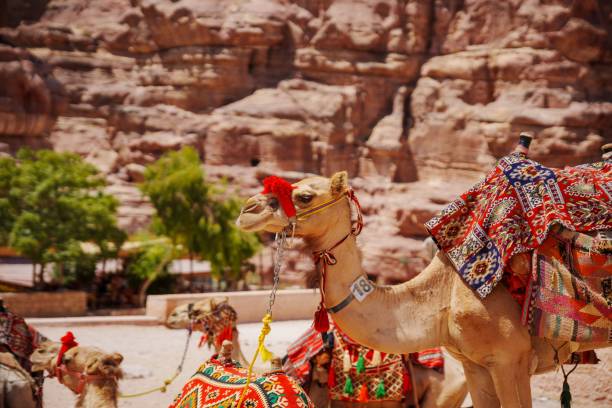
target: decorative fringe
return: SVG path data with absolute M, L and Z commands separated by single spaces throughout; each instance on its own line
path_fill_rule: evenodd
M 321 302 L 315 314 L 314 321 L 314 326 L 315 330 L 321 333 L 325 333 L 325 332 L 329 331 L 329 318 L 322 301 Z
M 408 372 L 407 368 L 406 367 L 403 371 L 403 391 L 404 395 L 408 395 L 406 394 L 411 390 L 412 386 L 411 382 L 411 378 Z
M 386 396 L 386 392 L 384 384 L 384 379 L 381 378 L 375 392 L 375 396 L 377 399 L 381 399 L 385 397 Z
M 361 374 L 361 373 L 365 372 L 365 359 L 363 355 L 361 354 L 360 353 L 356 366 L 356 370 L 357 374 Z
M 382 360 L 380 351 L 374 350 L 373 352 L 372 361 L 371 359 L 373 367 L 374 366 L 378 366 L 380 365 Z
M 328 375 L 328 388 L 330 389 L 336 386 L 337 385 L 337 381 L 335 371 L 333 364 L 333 358 L 331 363 L 330 361 L 330 363 Z
M 350 372 L 351 366 L 352 366 L 350 354 L 348 350 L 345 350 L 343 354 L 343 372 L 347 373 Z
M 351 376 L 347 376 L 343 391 L 345 395 L 353 395 L 354 391 L 354 389 L 352 381 L 350 377 Z
M 272 360 L 273 357 L 273 353 L 268 350 L 263 343 L 262 343 L 259 350 L 261 357 L 262 361 L 265 362 Z
M 78 346 L 78 342 L 75 341 L 75 337 L 71 331 L 67 331 L 65 335 L 61 339 L 61 346 L 59 352 L 57 356 L 56 365 L 59 366 L 63 363 L 63 357 L 65 352 L 74 347 Z
M 215 343 L 217 347 L 221 347 L 222 344 L 224 340 L 233 341 L 233 328 L 231 324 L 228 324 L 217 336 L 215 340 Z
M 358 398 L 358 402 L 360 402 L 364 403 L 368 402 L 368 389 L 366 384 L 362 384 L 362 386 L 361 386 Z
M 563 384 L 562 392 L 560 397 L 561 407 L 562 408 L 571 408 L 571 404 L 572 396 L 570 391 L 570 387 L 567 381 L 567 378 L 565 378 Z

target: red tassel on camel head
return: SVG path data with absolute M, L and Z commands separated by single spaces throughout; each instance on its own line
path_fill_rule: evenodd
M 218 335 L 215 340 L 217 347 L 221 347 L 221 346 L 225 340 L 232 341 L 233 341 L 233 328 L 231 325 L 227 325 Z
M 68 331 L 61 339 L 61 346 L 58 355 L 56 363 L 57 366 L 61 365 L 64 353 L 70 349 L 74 347 L 78 346 L 78 344 L 75 340 L 75 338 L 72 332 Z
M 277 176 L 268 176 L 263 180 L 264 188 L 261 194 L 274 194 L 277 198 L 287 217 L 291 219 L 296 216 L 296 211 L 291 196 L 292 190 L 297 188 L 287 181 Z

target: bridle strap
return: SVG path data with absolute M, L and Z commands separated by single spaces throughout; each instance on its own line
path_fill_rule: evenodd
M 359 202 L 356 197 L 353 189 L 349 188 L 345 194 L 341 195 L 336 198 L 311 209 L 298 214 L 298 220 L 303 219 L 311 215 L 339 202 L 345 195 L 349 200 L 349 207 L 351 202 L 356 206 L 357 219 L 351 223 L 351 231 L 335 244 L 331 248 L 313 252 L 313 259 L 316 266 L 322 263 L 322 267 L 320 283 L 321 300 L 319 308 L 324 308 L 331 314 L 337 313 L 349 305 L 354 299 L 352 292 L 336 306 L 329 308 L 325 308 L 324 303 L 325 293 L 325 286 L 327 274 L 327 265 L 332 266 L 337 264 L 337 260 L 331 252 L 340 245 L 350 236 L 356 236 L 360 234 L 363 228 L 363 219 L 362 210 Z
M 112 376 L 96 375 L 88 374 L 84 374 L 80 372 L 69 370 L 65 364 L 60 364 L 62 365 L 56 367 L 54 375 L 55 375 L 60 383 L 64 385 L 63 376 L 66 375 L 73 377 L 78 378 L 79 381 L 76 392 L 77 394 L 81 394 L 86 384 L 99 380 L 110 379 L 116 380 L 116 377 Z
M 328 207 L 340 202 L 344 195 L 340 195 L 335 198 L 320 204 L 319 205 L 304 211 L 296 213 L 297 221 L 301 221 L 307 218 L 312 215 L 317 213 L 323 210 Z

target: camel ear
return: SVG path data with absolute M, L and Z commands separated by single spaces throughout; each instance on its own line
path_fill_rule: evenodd
M 55 359 L 57 359 L 57 355 L 61 346 L 60 342 L 45 341 L 38 346 L 29 358 L 32 364 L 32 371 L 42 371 L 46 369 L 51 370 Z
M 87 374 L 94 374 L 98 371 L 99 365 L 99 358 L 97 357 L 90 357 L 86 362 L 86 368 L 85 370 Z
M 335 173 L 331 178 L 330 189 L 331 193 L 334 197 L 344 193 L 348 190 L 348 173 L 345 171 Z
M 113 353 L 111 356 L 111 358 L 116 364 L 117 365 L 121 364 L 121 363 L 123 360 L 123 356 L 119 353 Z

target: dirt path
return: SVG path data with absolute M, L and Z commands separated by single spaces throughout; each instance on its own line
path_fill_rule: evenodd
M 110 325 L 79 327 L 72 329 L 67 327 L 39 327 L 45 335 L 55 340 L 71 329 L 80 343 L 96 346 L 110 352 L 115 351 L 122 353 L 124 357 L 123 367 L 126 374 L 125 379 L 121 381 L 121 391 L 125 393 L 133 393 L 161 385 L 164 379 L 173 373 L 178 364 L 186 337 L 186 332 L 181 330 L 169 330 L 162 326 L 116 326 Z M 597 408 L 612 407 L 612 350 L 608 349 L 597 353 L 603 361 L 597 366 L 580 367 L 569 379 L 574 399 L 572 408 Z M 168 389 L 165 394 L 158 393 L 134 399 L 120 399 L 119 408 L 148 408 L 167 407 L 182 386 L 201 363 L 212 354 L 209 350 L 197 348 L 198 337 L 194 336 L 191 340 L 190 348 L 183 372 Z M 532 379 L 534 403 L 534 408 L 559 408 L 558 398 L 561 391 L 562 377 L 560 373 L 550 373 Z M 267 343 L 270 350 L 280 355 L 284 354 L 288 345 L 308 327 L 310 321 L 274 322 Z M 48 380 L 45 385 L 44 396 L 45 408 L 65 408 L 73 406 L 74 397 L 69 391 L 54 380 Z M 254 351 L 261 324 L 245 324 L 239 326 L 241 344 L 248 359 Z

